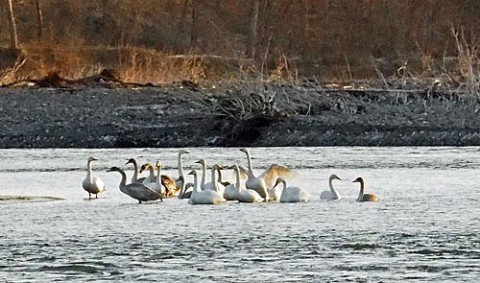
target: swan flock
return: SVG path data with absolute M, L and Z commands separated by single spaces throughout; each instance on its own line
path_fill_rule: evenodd
M 170 176 L 161 173 L 162 163 L 158 160 L 155 164 L 147 162 L 141 165 L 139 170 L 139 164 L 135 158 L 129 158 L 124 165 L 133 164 L 133 176 L 128 180 L 126 171 L 116 166 L 110 167 L 107 172 L 118 172 L 121 178 L 118 187 L 121 192 L 136 200 L 140 203 L 150 201 L 163 201 L 170 198 L 187 199 L 189 204 L 195 205 L 199 204 L 210 205 L 223 204 L 230 201 L 237 201 L 241 203 L 277 202 L 284 203 L 307 202 L 313 200 L 312 195 L 299 186 L 290 186 L 294 172 L 285 166 L 274 163 L 270 165 L 260 174 L 255 174 L 251 155 L 249 149 L 242 148 L 238 150 L 246 155 L 247 166 L 235 163 L 225 167 L 215 162 L 210 170 L 206 160 L 202 158 L 191 165 L 198 167 L 185 175 L 183 167 L 183 156 L 189 154 L 191 151 L 181 149 L 178 153 L 178 175 L 176 179 Z M 87 160 L 87 174 L 82 183 L 83 189 L 89 193 L 89 199 L 105 191 L 105 184 L 92 170 L 92 162 L 100 159 L 91 155 Z M 332 174 L 329 178 L 328 183 L 329 189 L 321 192 L 319 199 L 332 201 L 343 199 L 332 184 L 334 180 L 343 181 L 337 174 Z M 352 181 L 360 184 L 360 190 L 356 202 L 377 202 L 381 199 L 372 193 L 365 193 L 365 181 L 361 176 Z M 222 170 L 231 170 L 235 180 L 224 181 L 222 174 Z M 138 177 L 144 172 L 149 172 L 147 177 Z M 210 181 L 207 180 L 207 172 L 210 172 Z M 187 182 L 187 178 L 193 178 L 192 182 Z

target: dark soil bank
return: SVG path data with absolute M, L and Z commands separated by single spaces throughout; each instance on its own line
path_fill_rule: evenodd
M 421 91 L 343 90 L 326 90 L 314 87 L 299 87 L 280 85 L 270 85 L 266 87 L 241 86 L 205 89 L 194 86 L 151 87 L 134 89 L 82 88 L 63 88 L 59 89 L 41 88 L 0 88 L 0 148 L 56 148 L 75 147 L 98 148 L 121 147 L 183 147 L 206 146 L 317 146 L 360 145 L 371 146 L 480 145 L 480 121 L 478 117 L 480 106 L 478 98 L 472 95 Z

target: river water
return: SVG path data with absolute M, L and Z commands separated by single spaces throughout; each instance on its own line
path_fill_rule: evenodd
M 118 191 L 119 174 L 105 172 L 111 166 L 123 167 L 131 176 L 131 168 L 125 165 L 126 158 L 137 157 L 139 161 L 162 161 L 166 173 L 176 176 L 176 149 L 68 149 L 0 150 L 0 195 L 47 196 L 59 197 L 64 200 L 39 202 L 0 201 L 0 282 L 67 282 L 148 281 L 171 282 L 381 282 L 477 282 L 480 273 L 480 147 L 444 148 L 411 147 L 397 148 L 319 147 L 315 148 L 251 148 L 253 163 L 257 173 L 274 161 L 295 169 L 296 175 L 288 184 L 299 186 L 312 194 L 313 200 L 308 203 L 282 204 L 278 203 L 244 204 L 233 202 L 217 206 L 191 206 L 186 200 L 170 199 L 160 202 L 141 204 Z M 217 163 L 228 165 L 238 162 L 246 164 L 245 155 L 236 148 L 194 148 L 184 158 L 184 168 L 199 168 L 194 162 L 203 157 L 210 164 Z M 88 195 L 80 186 L 85 175 L 86 159 L 93 154 L 101 160 L 93 163 L 94 172 L 104 180 L 108 189 L 96 200 L 88 200 Z M 358 176 L 365 177 L 367 192 L 378 194 L 381 199 L 379 203 L 357 203 L 358 183 L 350 182 Z M 328 189 L 328 177 L 332 172 L 344 179 L 334 184 L 344 199 L 337 201 L 319 200 L 320 192 Z

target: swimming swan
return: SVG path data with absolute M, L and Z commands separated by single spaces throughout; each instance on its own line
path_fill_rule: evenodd
M 267 201 L 270 199 L 273 200 L 277 200 L 277 197 L 273 190 L 269 192 L 268 189 L 272 188 L 273 183 L 277 177 L 287 177 L 293 173 L 286 167 L 276 164 L 272 164 L 261 174 L 257 178 L 253 171 L 251 158 L 249 150 L 246 148 L 242 148 L 239 150 L 247 155 L 248 167 L 246 171 L 248 178 L 246 182 L 246 188 L 254 190 Z M 274 195 L 271 196 L 270 197 L 269 193 Z M 242 170 L 245 170 L 242 165 Z
M 337 192 L 334 187 L 332 182 L 334 179 L 341 180 L 336 174 L 332 174 L 329 178 L 329 186 L 330 190 L 328 191 L 323 191 L 320 196 L 320 199 L 335 200 L 341 199 L 341 197 Z
M 162 195 L 154 191 L 140 183 L 134 183 L 126 184 L 127 178 L 125 172 L 121 169 L 117 167 L 112 167 L 106 172 L 119 172 L 122 177 L 119 187 L 120 191 L 137 200 L 141 203 L 144 201 L 148 201 L 160 199 L 163 202 Z
M 375 202 L 379 201 L 379 199 L 376 195 L 372 194 L 364 194 L 364 181 L 362 177 L 359 177 L 352 182 L 359 182 L 360 184 L 360 191 L 358 196 L 356 200 L 358 202 Z
M 256 191 L 249 189 L 243 188 L 241 184 L 240 171 L 239 167 L 236 164 L 231 167 L 230 168 L 234 170 L 236 178 L 236 183 L 234 184 L 235 192 L 235 199 L 237 199 L 239 203 L 240 202 L 250 203 L 263 202 L 264 200 Z M 226 193 L 228 188 L 227 186 L 225 193 Z
M 222 184 L 218 183 L 218 182 L 215 176 L 216 171 L 217 171 L 222 168 L 221 167 L 221 166 L 217 164 L 212 167 L 212 172 L 211 170 L 212 177 L 211 182 L 206 183 L 206 175 L 207 167 L 206 162 L 203 158 L 195 162 L 201 164 L 202 168 L 202 179 L 200 184 L 200 188 L 203 190 L 214 190 L 223 194 L 224 189 L 225 191 L 225 186 Z
M 98 198 L 98 194 L 103 191 L 105 190 L 105 185 L 103 181 L 98 177 L 97 176 L 93 176 L 91 166 L 91 162 L 94 161 L 99 160 L 95 157 L 92 156 L 87 159 L 87 175 L 85 179 L 83 180 L 82 185 L 85 191 L 86 190 L 89 194 L 89 199 L 91 199 L 91 195 L 95 193 L 95 198 Z
M 181 149 L 183 150 L 179 150 L 178 155 L 178 177 L 175 181 L 175 183 L 178 189 L 180 190 L 181 188 L 181 179 L 183 176 L 183 182 L 185 181 L 183 168 L 182 163 L 182 156 L 186 154 L 190 154 L 190 151 Z
M 194 188 L 188 203 L 193 205 L 200 204 L 221 204 L 226 202 L 226 201 L 221 194 L 220 195 L 217 191 L 211 190 L 206 190 L 200 191 L 198 181 L 197 174 L 195 170 L 193 170 L 188 174 L 194 176 Z
M 127 160 L 126 164 L 133 164 L 134 168 L 134 171 L 131 180 L 132 184 L 134 182 L 138 182 L 143 183 L 143 182 L 145 179 L 145 177 L 138 178 L 139 171 L 138 166 L 138 164 L 136 160 L 137 159 L 131 158 Z
M 311 198 L 310 194 L 309 194 L 300 188 L 298 187 L 287 187 L 287 183 L 286 182 L 283 178 L 279 177 L 278 177 L 274 187 L 276 187 L 279 183 L 283 183 L 283 189 L 280 198 L 280 202 L 284 203 L 303 202 L 308 202 Z

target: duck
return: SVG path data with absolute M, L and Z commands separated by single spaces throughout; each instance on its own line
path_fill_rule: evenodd
M 341 199 L 341 197 L 337 192 L 334 187 L 332 182 L 336 179 L 337 180 L 342 180 L 336 174 L 332 174 L 329 178 L 329 186 L 330 190 L 321 192 L 320 197 L 320 199 L 335 200 Z
M 194 184 L 193 191 L 188 202 L 188 203 L 193 205 L 200 204 L 222 204 L 226 202 L 226 201 L 221 194 L 214 190 L 203 190 L 203 191 L 199 189 L 199 186 L 197 174 L 195 170 L 192 170 L 189 174 L 189 175 L 193 175 L 194 179 Z
M 159 200 L 163 201 L 161 194 L 147 187 L 141 183 L 134 183 L 126 184 L 127 177 L 125 172 L 121 169 L 117 167 L 112 167 L 106 172 L 119 172 L 122 177 L 119 187 L 120 191 L 125 194 L 137 200 L 138 200 L 139 204 L 145 201 Z
M 129 164 L 133 164 L 134 168 L 134 171 L 131 180 L 132 183 L 137 182 L 143 183 L 143 182 L 145 179 L 145 177 L 138 178 L 139 171 L 138 166 L 138 164 L 135 158 L 131 158 L 127 160 L 126 165 Z
M 278 200 L 278 196 L 273 189 L 271 190 L 273 182 L 275 181 L 277 177 L 287 177 L 292 174 L 291 170 L 284 166 L 276 164 L 271 164 L 263 173 L 256 177 L 253 170 L 250 152 L 248 148 L 242 148 L 239 150 L 247 155 L 248 168 L 241 166 L 240 167 L 248 176 L 246 183 L 246 188 L 254 190 L 266 200 Z M 268 194 L 272 194 L 271 196 Z
M 311 200 L 311 195 L 302 189 L 298 187 L 288 187 L 287 184 L 286 180 L 280 177 L 278 177 L 274 187 L 275 188 L 278 184 L 283 183 L 283 187 L 282 192 L 280 198 L 280 202 L 283 203 L 303 202 L 307 202 Z
M 358 177 L 352 182 L 359 182 L 360 184 L 360 191 L 358 196 L 356 200 L 358 202 L 377 202 L 380 200 L 379 197 L 374 194 L 366 194 L 364 193 L 364 189 L 365 183 L 363 178 L 362 177 Z
M 98 194 L 104 191 L 105 189 L 105 185 L 103 181 L 97 176 L 93 176 L 92 172 L 91 163 L 93 161 L 99 160 L 95 156 L 90 156 L 87 160 L 87 175 L 85 179 L 83 180 L 82 185 L 84 190 L 88 192 L 89 196 L 89 199 L 91 199 L 93 193 L 94 194 L 96 199 L 98 198 Z
M 207 167 L 205 159 L 201 159 L 195 162 L 201 164 L 202 168 L 202 179 L 200 184 L 200 188 L 203 190 L 213 190 L 224 193 L 222 192 L 225 190 L 225 186 L 217 181 L 215 174 L 221 167 L 219 164 L 215 164 L 212 168 L 211 175 L 212 173 L 212 181 L 207 183 L 206 180 L 206 175 Z
M 262 202 L 265 200 L 254 190 L 243 188 L 241 184 L 240 171 L 239 167 L 236 163 L 229 169 L 233 169 L 236 177 L 236 183 L 231 185 L 234 185 L 235 193 L 235 198 L 238 202 L 249 203 L 253 203 Z M 225 191 L 224 196 L 226 199 L 225 195 L 226 194 L 229 187 L 227 187 Z

